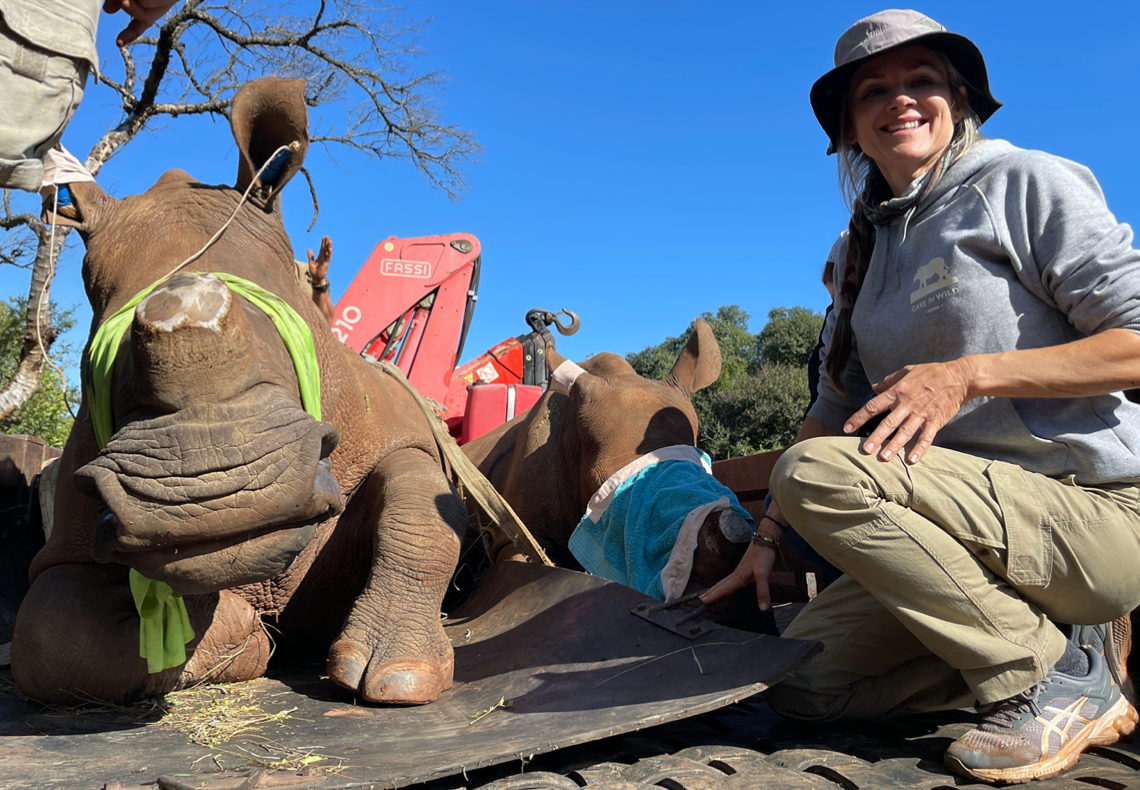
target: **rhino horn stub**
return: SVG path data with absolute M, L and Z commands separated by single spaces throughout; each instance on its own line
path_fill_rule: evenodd
M 139 303 L 135 310 L 131 343 L 134 360 L 137 395 L 146 403 L 168 409 L 181 409 L 203 398 L 218 400 L 233 397 L 250 385 L 258 357 L 253 345 L 255 334 L 243 305 L 221 279 L 209 274 L 182 274 L 159 286 Z
M 221 332 L 222 321 L 228 314 L 233 303 L 233 295 L 227 286 L 218 278 L 208 274 L 184 274 L 176 276 L 143 299 L 136 308 L 136 321 L 141 329 L 153 332 L 172 332 L 181 327 L 195 327 Z

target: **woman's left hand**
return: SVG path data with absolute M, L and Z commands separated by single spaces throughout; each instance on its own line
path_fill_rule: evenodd
M 931 445 L 938 431 L 951 420 L 970 397 L 971 366 L 963 358 L 945 363 L 932 363 L 908 366 L 888 376 L 873 387 L 877 395 L 852 416 L 844 426 L 845 433 L 853 433 L 875 416 L 889 412 L 862 445 L 862 451 L 869 455 L 878 451 L 879 460 L 889 461 L 917 435 L 918 439 L 906 459 L 911 464 L 917 463 Z
M 315 257 L 311 249 L 307 250 L 309 270 L 313 283 L 318 284 L 323 283 L 327 276 L 332 254 L 332 246 L 331 239 L 327 235 L 322 237 L 318 253 Z

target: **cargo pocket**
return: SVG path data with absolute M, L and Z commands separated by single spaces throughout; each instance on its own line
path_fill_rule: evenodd
M 1037 481 L 1034 475 L 1014 465 L 1002 462 L 994 462 L 985 470 L 1001 510 L 1006 534 L 1007 566 L 1006 579 L 1015 586 L 1047 587 L 1050 581 L 1053 567 L 1053 526 L 1055 518 L 1047 507 L 1052 498 L 1041 483 L 1050 481 Z

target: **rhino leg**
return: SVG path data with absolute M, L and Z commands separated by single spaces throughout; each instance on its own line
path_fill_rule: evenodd
M 388 456 L 374 473 L 381 506 L 373 542 L 373 564 L 367 584 L 355 603 L 337 640 L 329 647 L 328 674 L 337 684 L 360 693 L 366 701 L 399 704 L 421 704 L 433 701 L 452 684 L 454 659 L 452 649 L 440 622 L 440 606 L 457 563 L 467 522 L 465 507 L 432 457 L 417 449 L 403 449 Z
M 144 696 L 159 695 L 204 680 L 220 682 L 250 679 L 263 673 L 270 653 L 270 644 L 251 605 L 229 592 L 185 597 L 191 624 L 198 638 L 187 646 L 187 665 L 148 675 L 145 660 L 139 657 L 138 617 L 128 586 L 127 569 L 117 565 L 72 564 L 55 566 L 39 574 L 21 605 L 12 644 L 12 671 L 17 684 L 26 696 L 47 703 L 75 705 L 93 701 L 122 704 Z

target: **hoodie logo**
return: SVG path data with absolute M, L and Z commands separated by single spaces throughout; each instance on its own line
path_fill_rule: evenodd
M 943 257 L 935 257 L 916 271 L 914 278 L 917 286 L 910 296 L 913 311 L 928 307 L 941 299 L 954 295 L 958 292 L 957 288 L 931 299 L 926 299 L 926 297 L 957 283 L 959 278 L 952 277 Z

